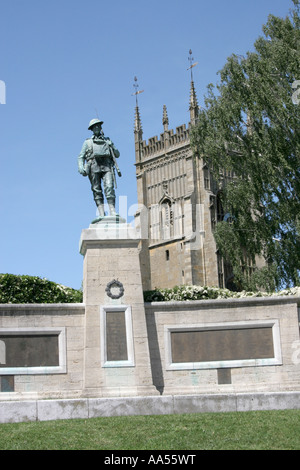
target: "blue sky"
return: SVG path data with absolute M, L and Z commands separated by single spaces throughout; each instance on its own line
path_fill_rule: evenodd
M 292 0 L 179 0 L 109 0 L 50 0 L 9 0 L 0 4 L 0 79 L 5 85 L 5 104 L 0 104 L 0 155 L 1 161 L 0 184 L 0 272 L 35 275 L 75 288 L 81 288 L 83 261 L 78 249 L 81 230 L 88 227 L 96 212 L 88 179 L 81 176 L 77 170 L 77 158 L 83 142 L 91 134 L 87 129 L 90 120 L 98 115 L 104 121 L 103 130 L 114 142 L 121 154 L 119 164 L 123 176 L 118 181 L 117 195 L 123 199 L 123 217 L 130 221 L 137 200 L 134 161 L 134 139 L 133 134 L 135 99 L 132 95 L 134 76 L 138 76 L 139 88 L 145 92 L 138 97 L 145 140 L 162 132 L 162 106 L 167 105 L 170 129 L 189 121 L 188 105 L 190 85 L 189 62 L 189 48 L 198 64 L 193 70 L 198 100 L 202 106 L 207 84 L 219 82 L 218 72 L 232 53 L 244 55 L 251 50 L 269 14 L 285 17 L 293 6 Z

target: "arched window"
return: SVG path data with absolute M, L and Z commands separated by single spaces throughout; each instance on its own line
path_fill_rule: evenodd
M 161 239 L 165 240 L 169 239 L 174 236 L 173 235 L 174 231 L 173 228 L 174 226 L 172 202 L 169 198 L 164 198 L 162 202 L 160 204 L 160 219 L 161 235 Z
M 217 218 L 217 222 L 219 222 L 223 221 L 224 217 L 224 212 L 222 202 L 222 194 L 220 190 L 217 194 L 216 201 Z
M 211 189 L 210 180 L 210 172 L 208 167 L 207 164 L 204 164 L 203 167 L 204 186 L 205 189 L 209 190 Z

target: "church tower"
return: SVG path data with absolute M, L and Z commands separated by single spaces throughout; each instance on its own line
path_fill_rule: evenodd
M 218 193 L 212 180 L 209 170 L 201 158 L 196 157 L 193 153 L 190 142 L 191 129 L 197 122 L 199 110 L 192 72 L 193 65 L 190 50 L 191 75 L 189 109 L 190 119 L 188 126 L 182 124 L 174 130 L 169 129 L 169 122 L 166 104 L 163 108 L 162 119 L 163 132 L 158 136 L 152 137 L 146 142 L 143 138 L 141 119 L 137 98 L 136 99 L 134 134 L 135 138 L 135 159 L 139 210 L 136 215 L 136 226 L 142 230 L 142 243 L 140 255 L 142 271 L 143 290 L 167 287 L 171 288 L 177 285 L 204 285 L 225 287 L 224 268 L 222 261 L 218 257 L 213 232 L 214 225 L 218 217 L 217 210 Z M 136 86 L 136 95 L 139 93 Z

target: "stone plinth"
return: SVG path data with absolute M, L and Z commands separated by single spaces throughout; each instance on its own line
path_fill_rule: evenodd
M 84 258 L 83 292 L 85 307 L 84 380 L 84 395 L 97 397 L 118 396 L 131 396 L 157 394 L 152 379 L 140 268 L 139 257 L 139 239 L 134 228 L 125 223 L 119 223 L 104 219 L 100 223 L 91 225 L 89 229 L 83 229 L 80 244 L 80 251 Z

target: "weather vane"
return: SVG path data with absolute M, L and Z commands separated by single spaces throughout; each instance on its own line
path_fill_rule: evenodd
M 198 62 L 193 63 L 194 59 L 192 56 L 192 51 L 190 48 L 189 53 L 189 57 L 188 59 L 190 63 L 190 67 L 186 70 L 191 70 L 191 81 L 193 81 L 193 74 L 192 70 L 194 66 L 195 67 L 198 63 Z
M 138 102 L 137 95 L 145 91 L 143 90 L 138 91 L 139 86 L 137 82 L 137 78 L 135 75 L 134 79 L 135 83 L 134 82 L 133 86 L 135 89 L 136 90 L 135 93 L 132 94 L 132 96 L 136 96 L 136 106 L 138 106 Z

